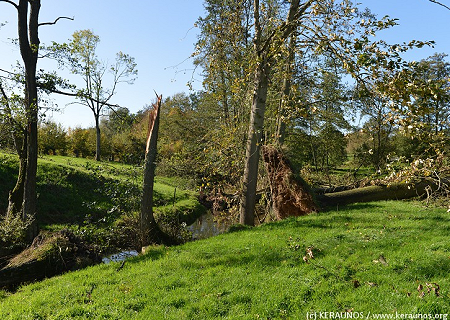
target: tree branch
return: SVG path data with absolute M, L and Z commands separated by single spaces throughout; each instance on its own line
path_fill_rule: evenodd
M 449 10 L 450 10 L 450 7 L 435 0 L 429 0 L 429 1 L 444 7 L 445 8 Z
M 69 18 L 71 17 L 59 17 L 57 18 L 56 18 L 54 22 L 50 22 L 40 23 L 38 25 L 39 27 L 45 25 L 54 25 L 61 19 L 65 19 L 72 20 L 73 22 L 74 18 L 75 17 Z M 0 0 L 0 1 L 4 1 L 2 0 Z
M 67 96 L 80 98 L 85 99 L 107 106 L 111 108 L 118 108 L 121 106 L 117 104 L 111 104 L 104 101 L 101 101 L 92 97 L 80 95 L 80 94 L 70 92 L 66 92 L 55 89 L 51 89 L 47 91 L 49 91 L 52 93 L 63 95 Z
M 6 73 L 10 75 L 16 75 L 16 74 L 6 70 L 0 68 L 0 71 Z M 0 0 L 1 1 L 3 0 Z
M 264 42 L 264 44 L 260 50 L 261 53 L 266 50 L 272 42 L 272 40 L 277 33 L 281 33 L 280 39 L 282 43 L 293 31 L 298 25 L 298 21 L 309 7 L 310 7 L 313 1 L 309 0 L 300 7 L 299 0 L 292 4 L 291 2 L 291 6 L 289 10 L 287 19 L 283 23 L 283 24 L 274 30 L 272 32 L 269 36 Z M 277 43 L 274 47 L 279 47 L 281 43 Z
M 18 5 L 12 1 L 8 0 L 0 0 L 0 2 L 4 2 L 8 3 L 12 5 L 17 9 L 18 9 Z

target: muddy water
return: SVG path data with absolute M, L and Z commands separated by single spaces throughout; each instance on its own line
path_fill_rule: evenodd
M 198 218 L 196 222 L 186 228 L 192 233 L 192 239 L 203 239 L 218 235 L 227 231 L 231 224 L 226 222 L 216 222 L 214 216 L 209 210 L 208 213 Z

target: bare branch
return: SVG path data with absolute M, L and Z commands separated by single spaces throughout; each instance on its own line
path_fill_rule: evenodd
M 0 68 L 0 71 L 6 73 L 10 75 L 16 75 L 16 74 L 6 70 Z M 1 1 L 3 0 L 0 0 Z
M 74 18 L 75 17 L 69 18 L 71 17 L 60 17 L 56 18 L 54 22 L 51 22 L 39 23 L 38 26 L 49 25 L 54 25 L 61 19 L 65 19 L 72 20 L 73 22 Z M 4 1 L 2 0 L 0 0 L 0 1 Z
M 104 101 L 99 100 L 91 97 L 78 94 L 79 93 L 66 92 L 55 89 L 50 89 L 52 90 L 48 90 L 52 93 L 73 97 L 75 97 L 92 101 L 96 103 L 99 103 L 108 107 L 113 108 L 118 108 L 121 106 L 117 104 L 111 104 Z
M 12 5 L 17 9 L 18 9 L 18 5 L 12 1 L 8 0 L 0 0 L 0 2 L 4 2 L 8 3 Z
M 435 0 L 429 0 L 429 1 L 444 7 L 445 8 L 449 10 L 450 10 L 450 7 Z

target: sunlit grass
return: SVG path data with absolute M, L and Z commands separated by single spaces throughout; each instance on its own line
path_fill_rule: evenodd
M 0 294 L 0 318 L 5 319 L 83 319 L 90 318 L 135 319 L 306 319 L 306 312 L 344 312 L 348 311 L 369 313 L 446 313 L 450 308 L 449 274 L 450 268 L 450 218 L 444 210 L 423 208 L 415 204 L 393 201 L 353 205 L 334 211 L 272 223 L 170 248 L 156 247 L 145 255 L 129 260 L 120 271 L 118 262 L 71 273 L 22 288 L 17 293 L 7 296 Z M 306 253 L 309 247 L 313 258 Z

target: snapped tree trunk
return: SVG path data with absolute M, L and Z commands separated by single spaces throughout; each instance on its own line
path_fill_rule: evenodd
M 157 149 L 157 143 L 159 126 L 160 112 L 162 96 L 158 96 L 157 103 L 153 105 L 153 109 L 149 113 L 149 125 L 146 149 L 144 168 L 143 194 L 141 199 L 140 222 L 140 228 L 143 246 L 152 243 L 159 243 L 172 244 L 176 242 L 162 231 L 155 220 L 153 212 L 153 192 L 156 163 Z

